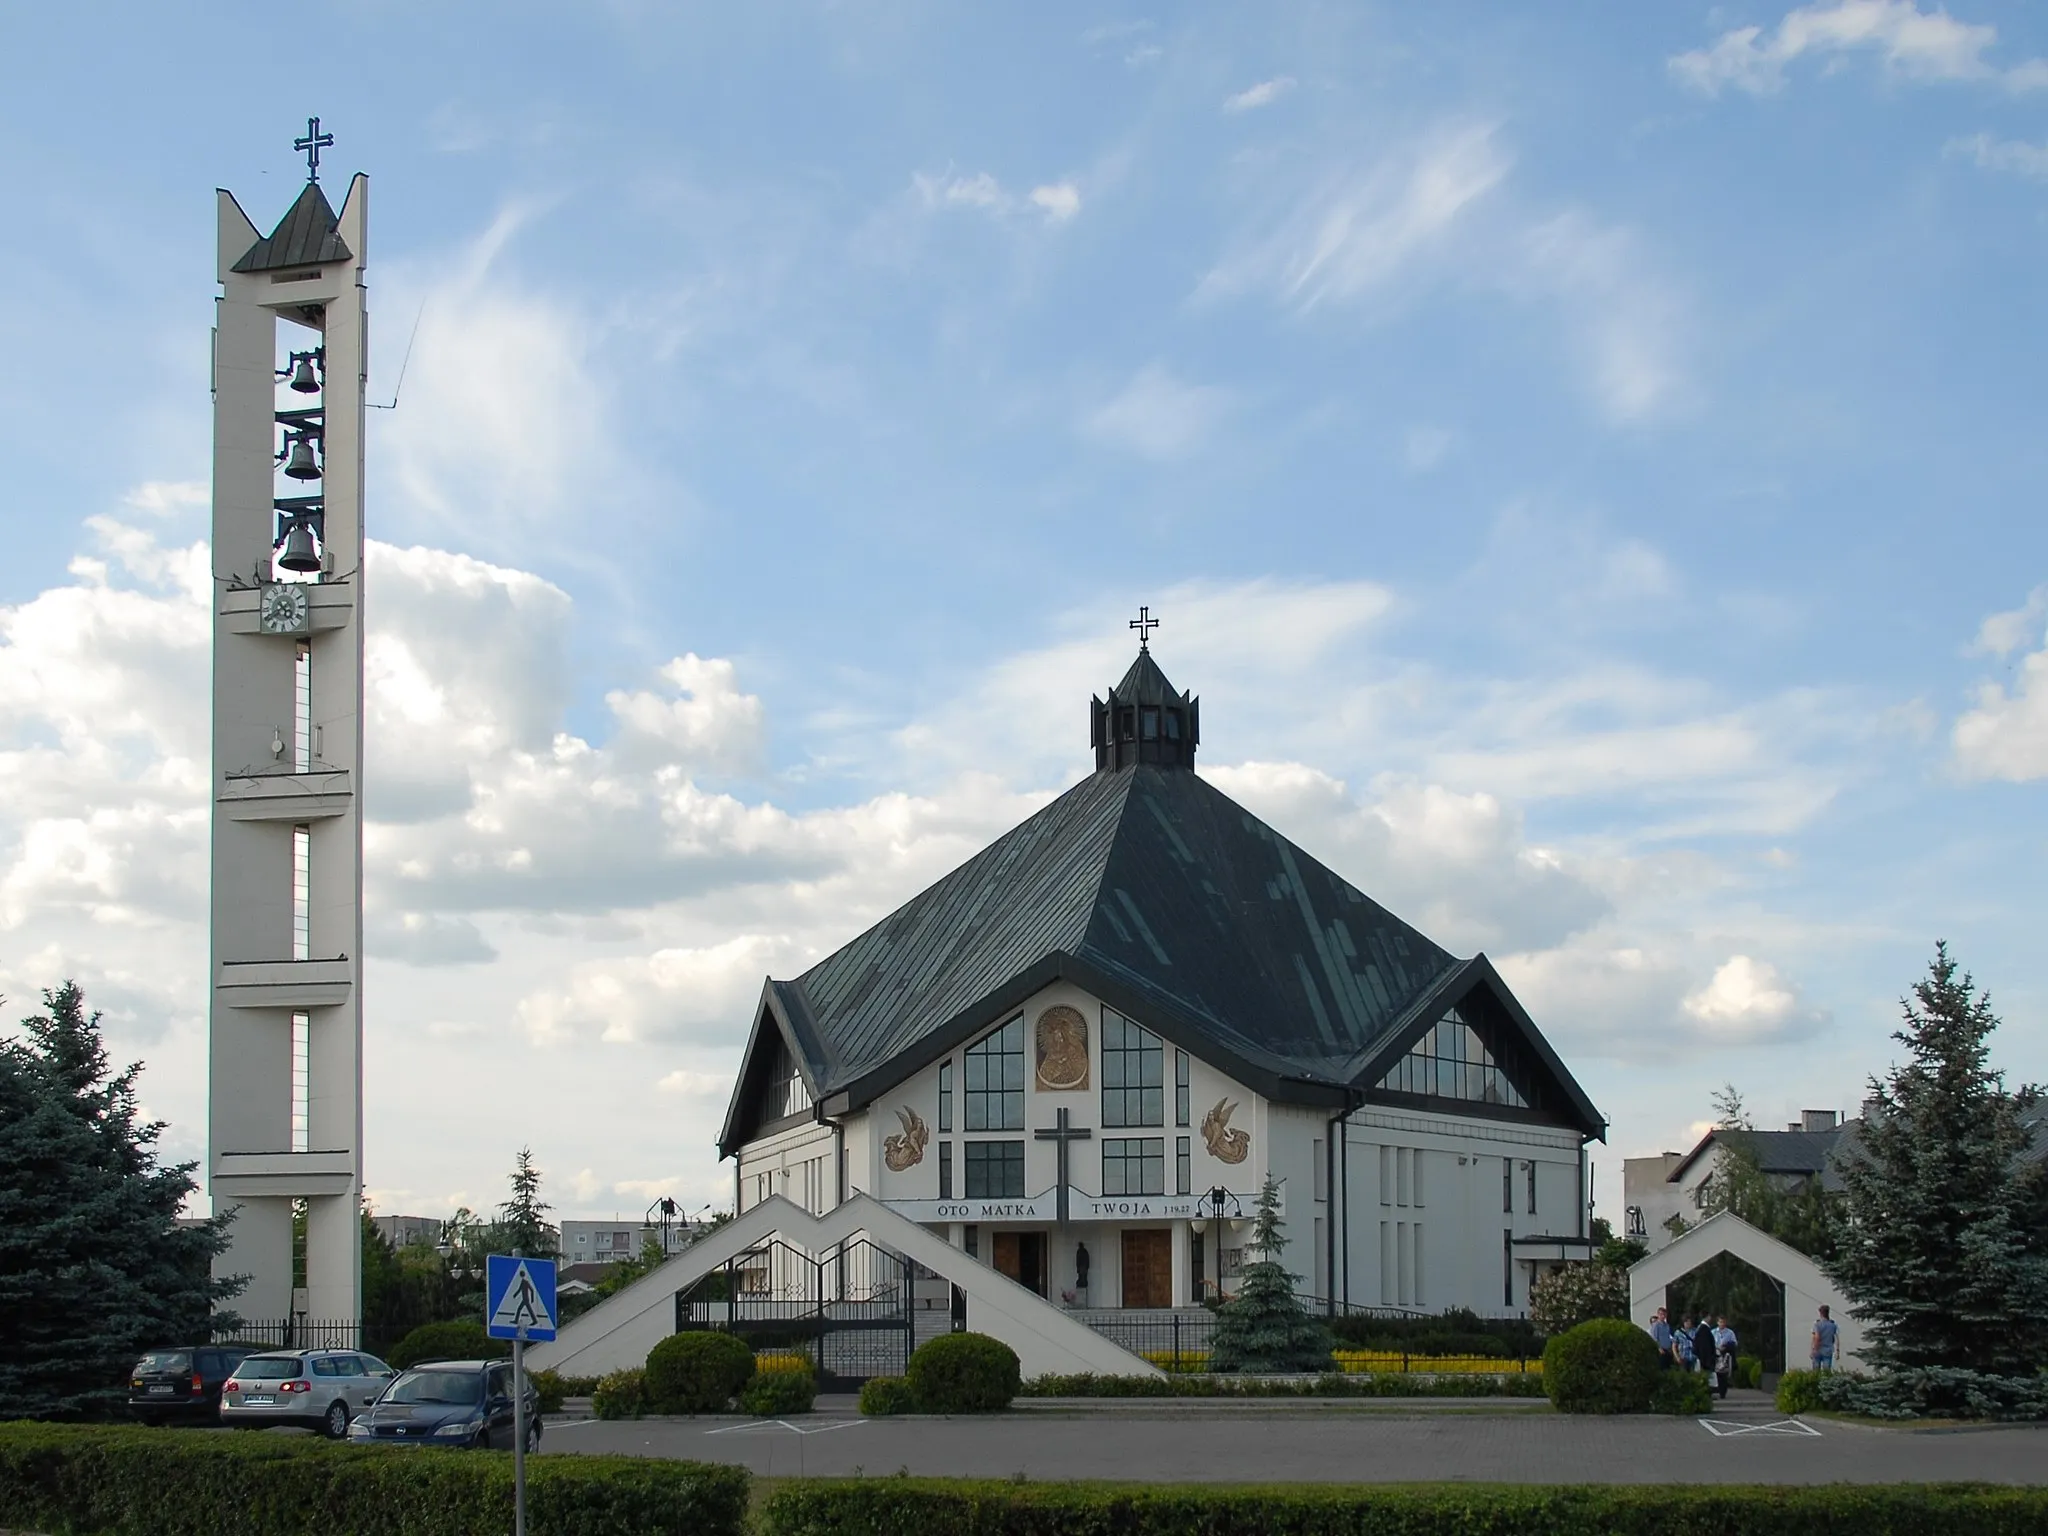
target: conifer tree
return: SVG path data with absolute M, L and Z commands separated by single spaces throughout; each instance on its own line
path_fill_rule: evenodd
M 517 1156 L 515 1170 L 509 1177 L 513 1197 L 501 1207 L 493 1240 L 504 1245 L 503 1251 L 530 1257 L 554 1257 L 558 1246 L 545 1221 L 545 1215 L 552 1207 L 539 1198 L 542 1175 L 534 1165 L 530 1148 L 522 1147 Z
M 195 1186 L 192 1163 L 160 1165 L 156 1147 L 165 1125 L 142 1119 L 136 1091 L 141 1064 L 111 1073 L 96 1013 L 87 1014 L 81 989 L 70 982 L 43 995 L 47 1012 L 22 1021 L 24 1039 L 0 1041 L 0 1417 L 84 1417 L 115 1409 L 125 1397 L 127 1373 L 141 1353 L 155 1347 L 201 1343 L 232 1317 L 213 1315 L 214 1305 L 239 1291 L 241 1280 L 215 1281 L 210 1263 L 227 1246 L 228 1214 L 188 1227 L 174 1221 Z
M 1334 1345 L 1328 1331 L 1302 1308 L 1293 1288 L 1298 1277 L 1289 1273 L 1278 1258 L 1288 1241 L 1282 1236 L 1278 1184 L 1269 1173 L 1261 1189 L 1249 1247 L 1259 1256 L 1243 1267 L 1238 1292 L 1219 1308 L 1211 1345 L 1211 1369 L 1220 1372 L 1283 1373 L 1329 1370 Z
M 1844 1189 L 1836 1251 L 1824 1266 L 1853 1301 L 1854 1313 L 1871 1333 L 1863 1351 L 1875 1363 L 1895 1368 L 1942 1367 L 2005 1375 L 2028 1374 L 2048 1364 L 2048 1176 L 2040 1162 L 2024 1158 L 2031 1135 L 2024 1118 L 2040 1101 L 2036 1088 L 2006 1092 L 2002 1075 L 1988 1065 L 1988 1039 L 1999 1023 L 1986 996 L 1939 943 L 1927 975 L 1902 1002 L 1906 1026 L 1894 1036 L 1908 1054 L 1884 1081 L 1871 1079 L 1865 1117 L 1850 1148 L 1836 1158 Z

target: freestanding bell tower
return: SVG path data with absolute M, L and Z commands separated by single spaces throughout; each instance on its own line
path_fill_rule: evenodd
M 254 1325 L 289 1320 L 294 1343 L 321 1342 L 321 1325 L 360 1322 L 359 1206 L 362 1182 L 362 1067 L 363 477 L 368 179 L 355 175 L 337 216 L 318 180 L 320 150 L 333 142 L 314 119 L 297 147 L 307 154 L 308 182 L 270 235 L 262 236 L 227 190 L 217 192 L 219 297 L 213 339 L 214 432 L 212 538 L 214 569 L 209 1180 L 215 1211 L 237 1208 L 230 1246 L 215 1269 L 251 1278 L 234 1308 Z M 301 1278 L 293 1219 L 302 1202 L 306 1222 Z

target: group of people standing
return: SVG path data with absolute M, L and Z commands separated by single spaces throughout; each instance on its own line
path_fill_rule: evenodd
M 1667 1308 L 1657 1309 L 1650 1330 L 1664 1367 L 1710 1373 L 1713 1392 L 1725 1400 L 1735 1378 L 1738 1338 L 1725 1315 L 1715 1319 L 1685 1315 L 1677 1328 L 1672 1325 Z

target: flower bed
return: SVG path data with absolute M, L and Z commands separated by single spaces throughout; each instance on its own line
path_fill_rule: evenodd
M 1543 1365 L 1540 1359 L 1522 1360 L 1474 1355 L 1440 1356 L 1411 1354 L 1399 1351 L 1340 1350 L 1334 1353 L 1335 1369 L 1344 1374 L 1384 1373 L 1434 1375 L 1479 1375 L 1540 1374 Z M 1143 1351 L 1142 1358 L 1172 1374 L 1207 1374 L 1209 1369 L 1209 1352 L 1205 1350 Z

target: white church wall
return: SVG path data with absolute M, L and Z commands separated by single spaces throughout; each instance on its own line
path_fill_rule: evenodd
M 1368 1108 L 1352 1116 L 1339 1151 L 1348 1146 L 1348 1198 L 1341 1169 L 1335 1198 L 1340 1212 L 1339 1246 L 1350 1267 L 1347 1295 L 1341 1257 L 1335 1281 L 1339 1298 L 1356 1305 L 1399 1307 L 1432 1313 L 1463 1306 L 1483 1316 L 1517 1315 L 1527 1308 L 1528 1265 L 1516 1260 L 1512 1302 L 1508 1296 L 1503 1240 L 1534 1235 L 1577 1235 L 1578 1140 L 1571 1131 L 1495 1123 L 1463 1116 Z M 1536 1169 L 1536 1213 L 1528 1211 L 1528 1166 Z
M 793 1127 L 747 1145 L 740 1154 L 738 1189 L 740 1210 L 747 1210 L 777 1195 L 817 1215 L 836 1205 L 836 1139 L 832 1126 L 810 1123 Z

